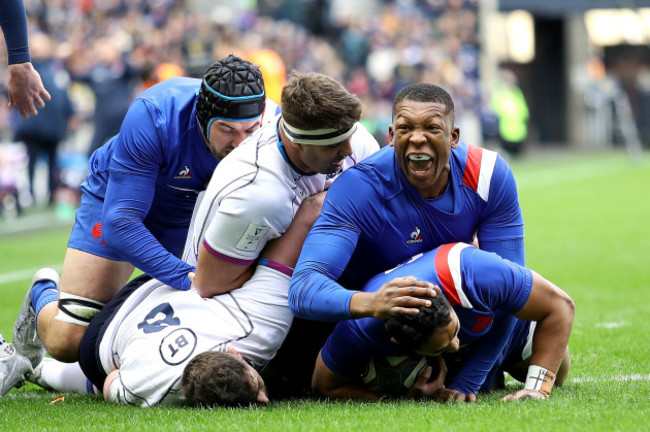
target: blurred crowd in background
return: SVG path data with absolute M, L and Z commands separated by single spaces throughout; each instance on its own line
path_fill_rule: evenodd
M 75 206 L 75 190 L 83 180 L 88 155 L 118 131 L 124 115 L 134 96 L 157 82 L 176 75 L 200 76 L 213 61 L 233 53 L 260 65 L 265 77 L 268 95 L 277 101 L 287 72 L 292 69 L 321 72 L 338 79 L 361 98 L 364 104 L 364 122 L 380 143 L 385 144 L 392 99 L 402 86 L 412 82 L 425 81 L 437 83 L 453 93 L 460 119 L 463 112 L 476 114 L 482 105 L 477 71 L 479 52 L 477 17 L 478 0 L 377 1 L 363 0 L 355 2 L 308 0 L 211 1 L 204 5 L 200 1 L 146 0 L 26 0 L 32 59 L 53 99 L 36 118 L 25 121 L 6 108 L 6 88 L 0 89 L 0 142 L 27 145 L 5 145 L 0 161 L 0 187 L 9 200 L 16 198 L 17 210 L 35 203 L 62 202 Z M 27 166 L 30 178 L 39 159 L 47 163 L 53 157 L 50 187 L 41 193 L 20 185 L 14 174 L 18 167 Z M 0 88 L 6 83 L 6 77 L 0 76 Z
M 485 58 L 493 59 L 504 43 L 494 41 L 504 21 L 484 22 L 486 6 L 500 3 L 469 0 L 24 0 L 27 13 L 32 61 L 53 98 L 35 118 L 23 121 L 16 110 L 7 108 L 7 68 L 0 68 L 0 217 L 13 217 L 25 209 L 56 204 L 60 218 L 71 219 L 77 204 L 78 189 L 86 174 L 88 156 L 118 131 L 132 98 L 147 88 L 175 75 L 200 77 L 211 63 L 232 53 L 259 65 L 264 75 L 268 96 L 280 103 L 280 92 L 289 70 L 317 71 L 334 77 L 359 96 L 364 104 L 363 122 L 383 146 L 386 142 L 393 98 L 404 85 L 414 82 L 431 82 L 446 88 L 453 96 L 462 140 L 473 144 L 499 148 L 505 157 L 518 157 L 530 143 L 577 142 L 595 149 L 622 142 L 639 154 L 642 142 L 650 147 L 650 122 L 646 121 L 650 105 L 650 43 L 599 49 L 591 39 L 601 31 L 613 29 L 615 25 L 592 24 L 569 14 L 565 20 L 535 16 L 533 44 L 538 51 L 535 61 L 514 62 L 500 58 L 492 63 L 501 69 L 479 68 Z M 636 11 L 640 30 L 650 10 Z M 0 42 L 0 64 L 7 64 L 5 45 Z M 510 42 L 526 39 L 517 27 Z M 629 22 L 616 30 L 627 36 Z M 609 19 L 614 13 L 611 9 L 598 16 Z M 490 30 L 479 34 L 479 23 Z

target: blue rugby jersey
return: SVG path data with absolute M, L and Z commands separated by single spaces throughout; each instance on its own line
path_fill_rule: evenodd
M 448 189 L 442 196 L 432 200 L 423 199 L 399 169 L 393 147 L 386 147 L 376 154 L 343 173 L 328 192 L 321 215 L 307 237 L 291 283 L 290 294 L 290 306 L 295 315 L 302 318 L 333 321 L 351 318 L 349 304 L 354 291 L 360 289 L 373 275 L 392 267 L 412 256 L 447 243 L 460 241 L 471 243 L 475 234 L 483 250 L 494 252 L 524 266 L 523 221 L 514 177 L 508 164 L 497 153 L 460 142 L 450 155 L 450 179 Z M 445 209 L 453 206 L 452 212 Z
M 186 274 L 194 268 L 178 258 L 183 248 L 198 194 L 205 189 L 219 160 L 208 150 L 197 124 L 195 103 L 201 79 L 177 77 L 165 81 L 145 91 L 133 101 L 124 120 L 120 133 L 95 152 L 91 158 L 89 175 L 82 187 L 84 191 L 104 199 L 101 236 L 104 242 L 138 268 L 176 289 L 188 289 L 191 283 Z
M 476 393 L 486 380 L 490 372 L 499 366 L 506 356 L 516 348 L 524 348 L 526 332 L 518 332 L 516 337 L 512 337 L 515 325 L 528 327 L 528 323 L 511 316 L 521 309 L 529 298 L 532 287 L 532 274 L 530 270 L 492 254 L 463 243 L 446 244 L 416 257 L 406 263 L 372 278 L 362 289 L 366 292 L 374 292 L 387 282 L 398 277 L 411 276 L 440 286 L 458 316 L 460 324 L 459 336 L 463 365 L 447 378 L 447 387 L 459 390 L 465 393 Z M 413 354 L 391 342 L 382 320 L 370 318 L 343 321 L 338 324 L 321 351 L 324 363 L 333 372 L 346 376 L 359 376 L 364 372 L 370 358 L 379 353 L 386 355 L 402 355 Z M 514 349 L 509 344 L 517 345 Z

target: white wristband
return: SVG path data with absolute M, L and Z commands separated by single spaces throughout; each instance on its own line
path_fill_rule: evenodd
M 550 395 L 555 379 L 555 373 L 539 366 L 533 365 L 529 365 L 527 376 L 525 383 L 524 390 L 531 390 L 540 392 L 546 399 Z

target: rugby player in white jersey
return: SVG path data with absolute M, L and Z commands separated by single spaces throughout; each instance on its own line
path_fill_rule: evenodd
M 282 96 L 283 115 L 247 139 L 220 164 L 195 215 L 184 258 L 191 266 L 198 258 L 195 282 L 189 293 L 176 292 L 155 281 L 148 282 L 130 296 L 100 329 L 83 338 L 79 359 L 87 376 L 99 387 L 104 387 L 107 400 L 144 406 L 184 401 L 180 390 L 181 372 L 192 357 L 203 351 L 225 351 L 230 349 L 241 354 L 258 370 L 274 355 L 287 334 L 293 317 L 287 306 L 288 283 L 303 240 L 290 242 L 294 248 L 276 246 L 279 255 L 288 254 L 289 259 L 258 259 L 265 244 L 286 231 L 303 200 L 326 189 L 340 172 L 379 149 L 377 142 L 358 122 L 362 111 L 360 101 L 334 80 L 324 75 L 292 73 Z M 125 341 L 118 341 L 115 336 L 124 328 Z M 305 236 L 308 223 L 298 223 Z M 252 401 L 241 397 L 236 403 Z M 260 383 L 251 372 L 251 380 Z M 138 313 L 130 311 L 137 304 Z M 265 402 L 262 395 L 256 401 Z

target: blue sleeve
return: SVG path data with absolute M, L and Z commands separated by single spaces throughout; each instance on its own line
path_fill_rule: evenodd
M 518 198 L 517 188 L 513 173 L 503 158 L 498 155 L 492 179 L 486 217 L 481 220 L 477 233 L 480 249 L 496 253 L 502 257 L 521 265 L 525 266 L 524 233 L 524 227 L 523 218 Z
M 109 246 L 117 251 L 136 267 L 155 278 L 177 289 L 188 290 L 191 283 L 186 274 L 195 269 L 167 251 L 145 226 L 143 222 L 151 207 L 159 168 L 163 163 L 164 152 L 158 132 L 164 120 L 156 116 L 156 111 L 140 100 L 136 100 L 128 111 L 120 132 L 114 144 L 115 152 L 110 163 L 110 172 L 102 218 L 102 232 L 104 239 Z
M 321 350 L 321 356 L 324 363 L 331 371 L 342 376 L 353 377 L 359 377 L 364 373 L 369 361 L 374 352 L 366 349 L 364 341 L 359 338 L 357 332 L 353 331 L 354 321 L 339 322 Z
M 365 181 L 360 181 L 357 170 L 350 169 L 334 182 L 327 194 L 321 214 L 305 240 L 289 289 L 289 305 L 295 316 L 307 319 L 326 321 L 338 321 L 352 318 L 349 308 L 351 297 L 357 291 L 349 290 L 336 282 L 342 274 L 354 253 L 360 234 L 359 221 L 361 216 L 357 209 L 373 206 L 369 201 L 373 193 L 367 186 Z M 355 190 L 354 196 L 348 192 Z
M 462 278 L 466 294 L 474 309 L 485 312 L 494 311 L 504 311 L 510 314 L 515 314 L 524 306 L 530 296 L 533 282 L 532 272 L 528 269 L 501 257 L 496 254 L 477 249 L 473 247 L 467 247 L 461 252 L 462 266 Z
M 517 319 L 513 316 L 507 313 L 503 313 L 495 316 L 491 330 L 477 341 L 473 343 L 464 363 L 459 370 L 450 380 L 446 387 L 456 389 L 466 394 L 472 393 L 476 394 L 479 390 L 494 366 L 509 339 Z
M 26 12 L 23 0 L 4 0 L 2 3 L 2 14 L 0 14 L 0 27 L 4 35 L 8 56 L 8 65 L 23 63 L 31 61 L 28 42 L 28 32 Z

